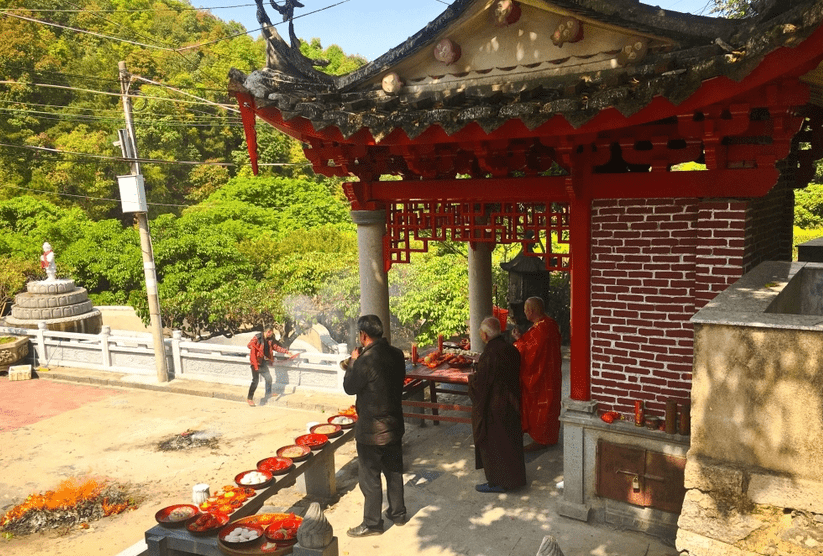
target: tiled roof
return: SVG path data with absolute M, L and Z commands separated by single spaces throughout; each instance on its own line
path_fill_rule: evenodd
M 675 106 L 686 100 L 707 80 L 723 75 L 737 82 L 751 73 L 775 48 L 800 44 L 816 30 L 823 18 L 823 0 L 768 0 L 769 10 L 760 17 L 744 20 L 729 20 L 677 14 L 630 0 L 564 0 L 523 2 L 522 33 L 527 32 L 528 18 L 577 17 L 588 34 L 578 44 L 541 50 L 541 54 L 505 66 L 495 65 L 495 58 L 487 56 L 478 64 L 437 65 L 429 60 L 434 43 L 448 37 L 469 41 L 486 31 L 479 16 L 490 3 L 485 0 L 458 0 L 424 29 L 378 59 L 345 76 L 333 77 L 318 73 L 270 27 L 268 67 L 247 75 L 232 69 L 230 89 L 253 94 L 258 107 L 275 107 L 286 121 L 298 116 L 310 121 L 316 131 L 336 127 L 346 139 L 365 127 L 378 142 L 398 128 L 413 139 L 435 124 L 450 135 L 475 122 L 490 134 L 515 117 L 531 130 L 560 114 L 575 128 L 583 126 L 603 110 L 614 107 L 626 118 L 640 111 L 656 97 L 665 97 Z M 649 50 L 638 63 L 623 65 L 615 62 L 621 51 L 614 48 L 616 37 L 641 37 Z M 382 76 L 395 71 L 403 84 L 399 91 L 387 93 L 381 85 Z M 596 29 L 599 39 L 591 39 Z

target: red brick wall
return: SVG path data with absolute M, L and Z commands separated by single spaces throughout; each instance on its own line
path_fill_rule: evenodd
M 749 203 L 744 201 L 681 199 L 650 199 L 646 200 L 601 200 L 592 204 L 592 397 L 602 408 L 632 414 L 635 400 L 644 400 L 650 414 L 662 416 L 667 398 L 688 399 L 690 395 L 694 330 L 689 320 L 699 308 L 742 275 L 746 243 L 746 227 Z

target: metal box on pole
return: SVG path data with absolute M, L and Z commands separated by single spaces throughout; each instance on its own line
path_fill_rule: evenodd
M 147 206 L 143 175 L 131 175 L 117 176 L 118 180 L 123 213 L 136 212 L 147 212 Z

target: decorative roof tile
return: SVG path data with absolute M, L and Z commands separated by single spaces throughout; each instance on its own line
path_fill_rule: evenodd
M 381 57 L 346 76 L 328 77 L 311 68 L 311 63 L 283 41 L 272 27 L 264 27 L 269 42 L 267 67 L 247 75 L 233 69 L 230 75 L 230 90 L 246 92 L 279 110 L 285 120 L 300 116 L 310 121 L 317 131 L 334 125 L 346 139 L 365 127 L 378 142 L 399 128 L 412 140 L 435 124 L 451 135 L 473 122 L 490 134 L 512 119 L 519 119 L 531 130 L 559 114 L 577 129 L 605 110 L 614 108 L 626 118 L 638 113 L 656 97 L 664 97 L 676 106 L 690 98 L 708 80 L 724 76 L 739 82 L 757 68 L 767 54 L 782 46 L 795 47 L 811 35 L 823 19 L 823 0 L 787 0 L 773 3 L 765 15 L 743 21 L 684 15 L 641 4 L 634 0 L 560 0 L 523 2 L 521 17 L 506 29 L 495 28 L 485 17 L 492 4 L 485 0 L 457 0 L 429 25 Z M 583 27 L 583 40 L 555 46 L 550 36 L 559 20 L 572 14 Z M 446 36 L 461 47 L 461 57 L 447 67 L 433 58 L 433 45 Z M 622 66 L 616 61 L 623 45 L 636 39 L 644 41 L 645 56 L 633 65 Z M 403 85 L 397 93 L 387 94 L 381 86 L 382 76 L 396 71 Z

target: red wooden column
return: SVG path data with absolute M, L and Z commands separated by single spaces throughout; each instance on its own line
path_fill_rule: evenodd
M 581 197 L 575 195 L 570 202 L 570 238 L 571 270 L 570 347 L 571 351 L 570 382 L 570 398 L 579 401 L 591 401 L 591 378 L 590 374 L 591 362 L 591 317 L 591 198 Z
M 604 149 L 598 156 L 587 149 L 582 152 L 568 145 L 563 145 L 559 150 L 562 158 L 570 172 L 564 181 L 570 204 L 570 239 L 571 268 L 570 347 L 571 352 L 570 367 L 570 396 L 572 400 L 587 402 L 591 400 L 591 223 L 591 203 L 592 165 L 596 162 L 602 162 L 608 151 Z

